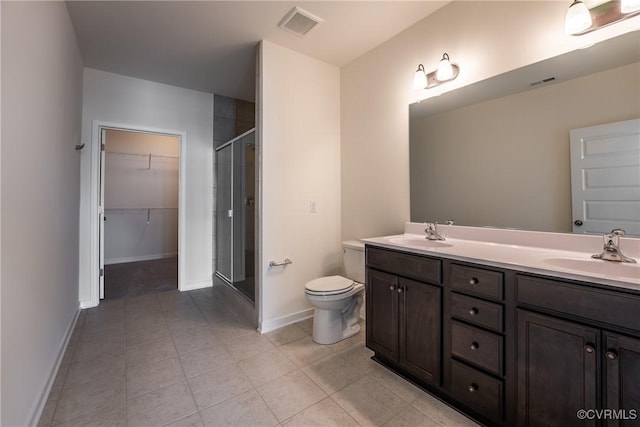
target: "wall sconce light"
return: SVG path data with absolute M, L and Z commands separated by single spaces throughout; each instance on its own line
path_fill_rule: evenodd
M 570 6 L 566 13 L 565 22 L 565 30 L 567 34 L 577 34 L 591 27 L 592 23 L 592 18 L 588 8 L 581 0 L 575 0 Z
M 426 73 L 423 65 L 419 64 L 418 68 L 414 75 L 414 81 L 413 85 L 415 90 L 432 88 L 448 81 L 455 79 L 459 73 L 459 67 L 455 64 L 451 64 L 448 53 L 444 53 L 436 71 Z
M 636 15 L 640 14 L 640 0 L 610 0 L 590 8 L 582 0 L 574 0 L 567 11 L 565 22 L 565 33 L 572 35 L 582 35 L 606 26 L 632 17 Z

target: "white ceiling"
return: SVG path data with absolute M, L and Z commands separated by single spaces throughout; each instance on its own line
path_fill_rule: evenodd
M 267 40 L 337 66 L 343 66 L 419 21 L 448 2 L 444 1 L 359 1 L 134 1 L 67 1 L 67 7 L 73 23 L 85 66 L 106 71 L 252 101 L 255 95 L 255 47 L 261 39 Z M 303 37 L 287 32 L 278 27 L 280 20 L 296 5 L 325 20 Z

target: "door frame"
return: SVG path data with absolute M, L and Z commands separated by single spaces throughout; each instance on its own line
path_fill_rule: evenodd
M 99 193 L 98 188 L 101 183 L 100 177 L 101 155 L 101 129 L 109 129 L 156 134 L 179 137 L 179 173 L 178 202 L 178 290 L 182 291 L 185 283 L 186 227 L 186 157 L 187 135 L 185 131 L 158 128 L 140 125 L 136 125 L 93 120 L 91 136 L 91 164 L 90 237 L 90 306 L 98 306 L 100 301 L 100 265 L 99 256 L 100 234 L 100 221 L 102 215 L 99 211 Z

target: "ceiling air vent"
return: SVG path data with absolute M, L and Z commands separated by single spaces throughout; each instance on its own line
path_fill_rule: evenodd
M 530 86 L 536 86 L 542 84 L 551 82 L 555 80 L 557 78 L 553 77 L 549 77 L 539 81 L 537 81 L 530 83 Z
M 297 34 L 301 36 L 305 35 L 318 24 L 323 22 L 323 20 L 309 12 L 298 7 L 295 7 L 283 18 L 279 25 L 282 28 L 286 30 Z

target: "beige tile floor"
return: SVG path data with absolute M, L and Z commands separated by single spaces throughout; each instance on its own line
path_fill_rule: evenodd
M 181 293 L 173 291 L 119 300 L 104 301 L 96 308 L 82 311 L 40 421 L 43 426 L 380 426 L 476 426 L 473 422 L 371 360 L 372 353 L 364 345 L 364 333 L 332 345 L 317 345 L 311 339 L 311 319 L 261 336 L 234 313 L 225 302 L 219 288 L 214 288 Z

